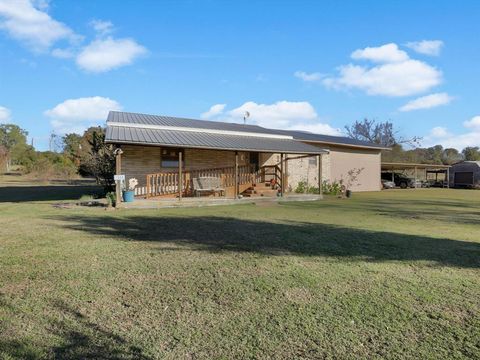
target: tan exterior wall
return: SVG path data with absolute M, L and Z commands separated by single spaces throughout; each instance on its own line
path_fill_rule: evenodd
M 356 149 L 336 147 L 330 147 L 330 179 L 332 182 L 344 179 L 344 183 L 348 178 L 348 172 L 353 169 L 362 169 L 358 177 L 358 181 L 352 185 L 351 190 L 354 191 L 377 191 L 381 190 L 381 152 L 378 150 L 360 149 Z
M 348 171 L 355 169 L 362 169 L 359 175 L 356 183 L 352 184 L 351 191 L 376 191 L 381 190 L 381 181 L 380 177 L 381 167 L 381 155 L 379 150 L 361 149 L 356 149 L 343 147 L 312 144 L 324 149 L 329 150 L 329 154 L 322 155 L 322 181 L 334 182 L 343 179 L 344 183 L 348 180 Z M 318 187 L 318 166 L 315 157 L 311 157 L 295 159 L 299 155 L 290 154 L 287 164 L 288 190 L 294 192 L 300 182 L 305 182 L 310 186 Z M 268 161 L 275 163 L 274 159 L 276 155 L 272 155 Z

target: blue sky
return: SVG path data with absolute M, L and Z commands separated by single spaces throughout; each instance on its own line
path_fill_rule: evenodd
M 480 44 L 478 37 L 479 1 L 321 1 L 90 1 L 0 0 L 0 122 L 14 122 L 28 131 L 38 149 L 47 149 L 49 135 L 81 130 L 91 124 L 104 124 L 108 109 L 240 122 L 245 111 L 251 112 L 249 123 L 276 128 L 294 128 L 332 134 L 340 134 L 344 126 L 365 117 L 392 121 L 404 136 L 424 136 L 423 145 L 441 144 L 454 147 L 480 146 L 480 106 L 478 101 L 480 73 Z

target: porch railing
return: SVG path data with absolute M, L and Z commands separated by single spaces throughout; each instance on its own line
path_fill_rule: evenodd
M 273 181 L 280 186 L 282 185 L 282 171 L 279 165 L 265 165 L 260 168 L 259 174 L 260 176 L 260 181 L 264 183 L 267 182 L 274 180 Z
M 210 168 L 182 171 L 182 196 L 193 196 L 193 188 L 192 179 L 200 177 L 217 177 L 222 179 L 223 188 L 235 187 L 235 167 L 221 167 L 219 168 Z M 147 175 L 146 184 L 146 198 L 151 197 L 167 195 L 174 195 L 179 193 L 179 173 L 178 172 L 162 172 Z M 238 166 L 238 185 L 253 184 L 260 180 L 258 171 L 256 173 L 253 165 L 247 165 L 243 166 Z

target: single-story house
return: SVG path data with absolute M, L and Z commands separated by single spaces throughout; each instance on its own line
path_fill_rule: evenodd
M 449 181 L 451 186 L 455 187 L 459 187 L 480 188 L 480 161 L 463 161 L 452 165 L 450 169 L 450 177 Z
M 217 177 L 222 179 L 227 195 L 236 195 L 251 190 L 252 182 L 262 183 L 266 181 L 275 182 L 282 193 L 296 190 L 300 182 L 317 187 L 320 180 L 330 182 L 350 182 L 349 186 L 352 191 L 376 191 L 381 189 L 381 152 L 385 147 L 375 144 L 337 136 L 330 136 L 301 131 L 269 129 L 260 126 L 123 112 L 111 111 L 107 120 L 106 141 L 121 149 L 120 173 L 125 175 L 126 179 L 135 177 L 139 183 L 135 195 L 156 196 L 173 196 L 180 191 L 183 196 L 190 196 L 193 191 L 193 179 L 200 177 Z M 238 180 L 235 185 L 235 176 Z

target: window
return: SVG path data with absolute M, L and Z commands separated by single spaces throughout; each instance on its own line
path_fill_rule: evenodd
M 310 157 L 309 160 L 309 165 L 316 166 L 317 164 L 317 158 L 316 156 L 314 157 Z
M 166 168 L 178 168 L 179 164 L 179 153 L 183 150 L 176 148 L 164 148 L 161 152 L 161 167 Z M 182 166 L 184 166 L 184 154 L 182 151 L 182 162 L 183 162 Z

